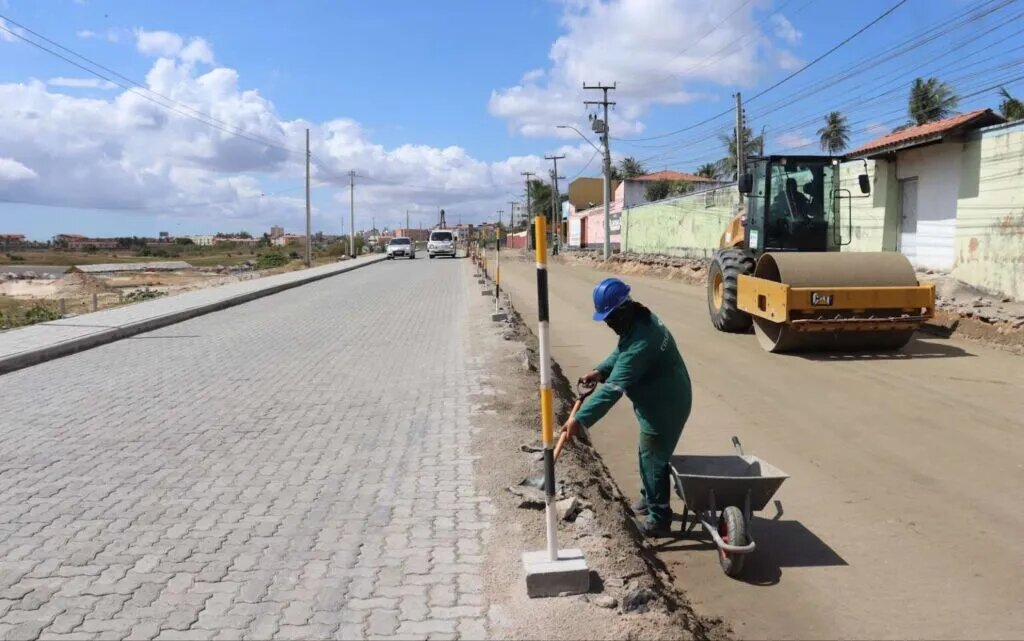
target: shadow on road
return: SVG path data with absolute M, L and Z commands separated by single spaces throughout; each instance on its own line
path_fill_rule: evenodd
M 770 586 L 778 584 L 781 580 L 783 568 L 848 566 L 847 562 L 825 542 L 798 521 L 792 520 L 773 520 L 754 516 L 752 520 L 752 535 L 757 544 L 756 550 L 747 557 L 742 571 L 737 580 L 757 586 Z M 695 526 L 687 534 L 655 546 L 658 553 L 690 551 L 709 554 L 717 554 L 717 548 L 701 526 Z
M 905 347 L 897 351 L 831 352 L 801 353 L 783 354 L 785 355 L 815 361 L 844 362 L 853 362 L 939 358 L 976 357 L 976 354 L 967 351 L 955 345 L 941 343 L 934 339 L 928 340 L 913 338 Z

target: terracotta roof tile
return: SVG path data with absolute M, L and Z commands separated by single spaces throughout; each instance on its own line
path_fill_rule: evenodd
M 904 147 L 915 141 L 923 142 L 936 137 L 940 137 L 955 130 L 973 125 L 973 128 L 1006 122 L 1003 118 L 994 113 L 989 109 L 980 109 L 949 118 L 889 133 L 845 154 L 849 156 L 861 156 L 876 153 L 890 147 Z

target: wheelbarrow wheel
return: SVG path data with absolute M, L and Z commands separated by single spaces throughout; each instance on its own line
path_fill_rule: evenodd
M 746 526 L 742 511 L 738 507 L 730 506 L 725 508 L 719 521 L 719 535 L 726 544 L 743 546 L 747 544 Z M 746 555 L 730 553 L 720 549 L 719 554 L 720 564 L 725 574 L 731 577 L 737 577 L 742 569 Z

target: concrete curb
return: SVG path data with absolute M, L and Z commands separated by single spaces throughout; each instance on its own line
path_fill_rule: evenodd
M 225 309 L 307 284 L 349 272 L 385 260 L 381 258 L 357 263 L 332 272 L 312 275 L 305 278 L 275 285 L 254 291 L 247 292 L 213 302 L 111 328 L 84 336 L 56 343 L 42 348 L 30 350 L 0 359 L 0 375 L 4 374 L 83 351 L 129 337 L 171 325 L 200 316 Z

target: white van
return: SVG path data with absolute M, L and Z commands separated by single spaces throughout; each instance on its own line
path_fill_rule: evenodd
M 432 259 L 436 256 L 445 256 L 456 257 L 456 249 L 455 236 L 453 232 L 449 230 L 433 230 L 430 234 L 427 246 L 429 258 Z

